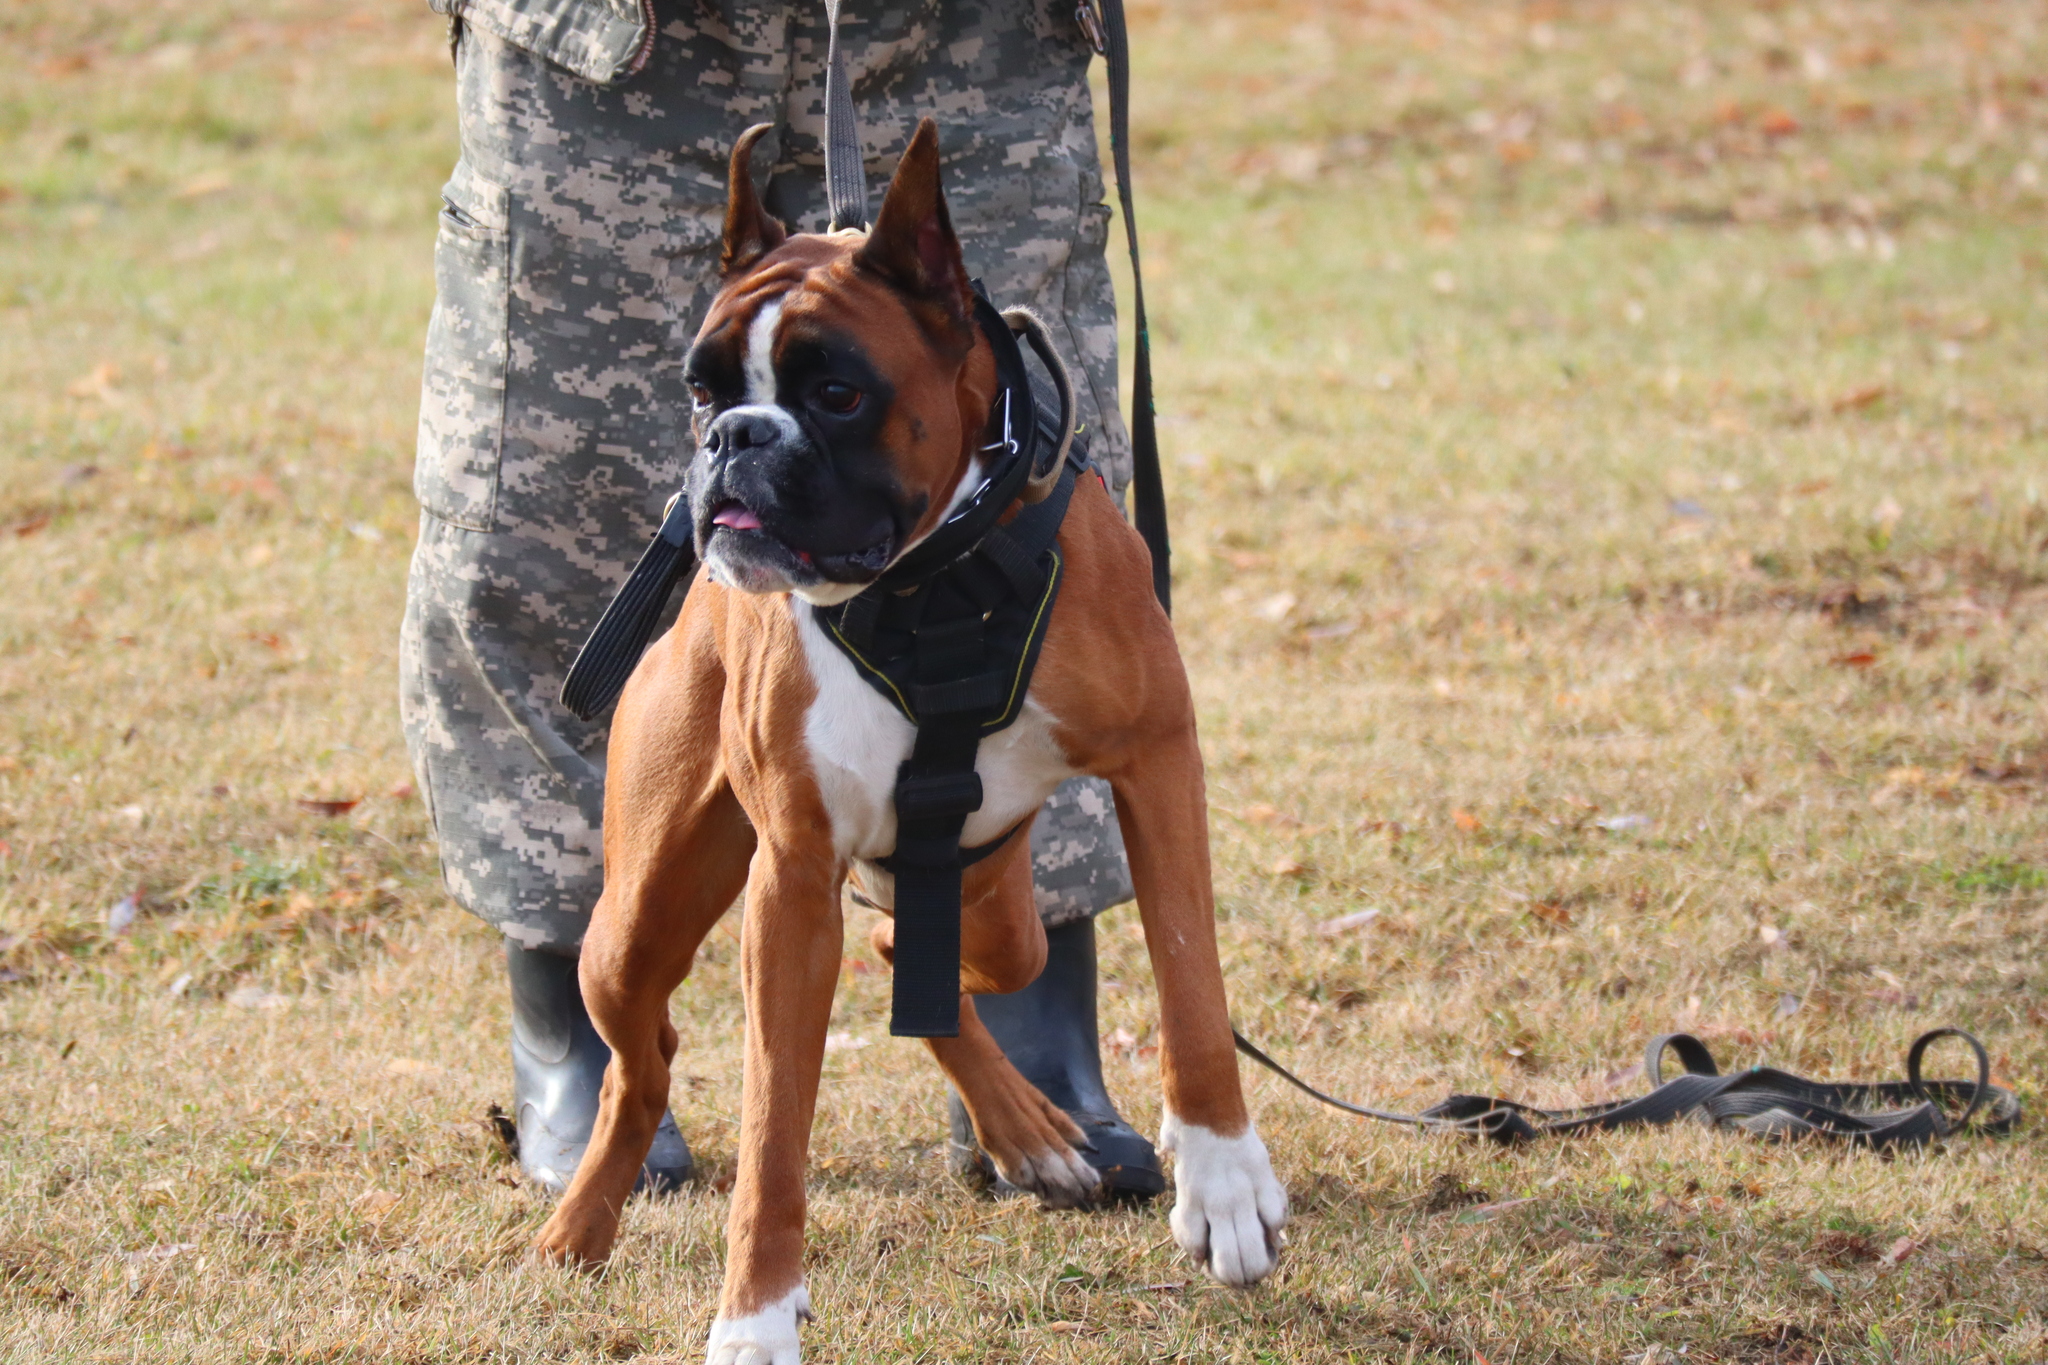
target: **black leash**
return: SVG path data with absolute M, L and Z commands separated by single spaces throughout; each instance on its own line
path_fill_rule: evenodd
M 1110 109 L 1111 150 L 1132 273 L 1135 345 L 1130 430 L 1133 458 L 1132 503 L 1133 521 L 1150 552 L 1155 593 L 1164 610 L 1171 612 L 1170 542 L 1156 427 L 1149 330 L 1143 287 L 1130 158 L 1129 115 L 1130 76 L 1128 34 L 1122 0 L 1080 0 L 1076 18 L 1106 61 Z
M 1969 1130 L 2003 1135 L 2016 1129 L 2022 1110 L 2011 1091 L 1991 1083 L 1988 1053 L 1973 1035 L 1952 1027 L 1921 1034 L 1908 1051 L 1906 1082 L 1822 1083 L 1763 1066 L 1723 1076 L 1707 1046 L 1695 1036 L 1681 1033 L 1659 1035 L 1648 1044 L 1643 1068 L 1653 1090 L 1638 1098 L 1554 1112 L 1500 1098 L 1456 1094 L 1415 1116 L 1349 1103 L 1311 1086 L 1233 1030 L 1238 1050 L 1318 1101 L 1350 1113 L 1433 1132 L 1483 1137 L 1506 1146 L 1544 1137 L 1667 1124 L 1685 1117 L 1771 1139 L 1817 1137 L 1880 1150 L 1919 1146 Z M 1948 1036 L 1963 1040 L 1976 1055 L 1976 1080 L 1924 1080 L 1920 1071 L 1927 1047 Z M 1661 1067 L 1666 1050 L 1676 1053 L 1686 1071 L 1666 1083 Z M 1952 1119 L 1944 1106 L 1962 1108 Z
M 841 0 L 825 0 L 828 26 L 828 54 L 826 76 L 826 124 L 824 148 L 827 199 L 830 212 L 829 232 L 869 227 L 863 157 L 844 53 L 839 37 Z

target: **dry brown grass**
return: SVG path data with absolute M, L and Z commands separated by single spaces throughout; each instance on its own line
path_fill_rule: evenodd
M 1235 1013 L 1289 1062 L 1361 1099 L 1420 1106 L 1456 1087 L 1558 1102 L 1628 1093 L 1640 1041 L 1683 1023 L 1725 1056 L 1841 1077 L 1892 1074 L 1911 1035 L 1941 1021 L 1972 1027 L 2035 1108 L 2044 1071 L 2048 616 L 2042 402 L 2048 6 L 1183 4 L 1139 13 L 1143 187 L 1179 548 L 1179 624 L 1203 708 Z M 541 1214 L 478 1119 L 507 1089 L 504 999 L 489 937 L 441 901 L 394 727 L 393 640 L 413 516 L 406 479 L 434 192 L 453 148 L 438 28 L 411 3 L 15 6 L 0 92 L 0 920 L 0 1357 L 11 1360 L 590 1360 L 697 1351 L 714 1303 L 738 1083 L 733 945 L 719 936 L 674 1008 L 684 1042 L 674 1103 L 708 1174 L 679 1199 L 634 1206 L 611 1273 L 588 1280 L 520 1263 Z M 1055 1216 L 966 1196 L 940 1171 L 937 1079 L 916 1049 L 883 1038 L 884 981 L 852 936 L 836 1028 L 872 1045 L 833 1052 L 814 1144 L 813 1360 L 2037 1361 L 2048 1357 L 2047 1153 L 2035 1131 L 1890 1161 L 1686 1131 L 1501 1153 L 1365 1127 L 1248 1080 L 1298 1211 L 1282 1273 L 1254 1295 L 1216 1291 L 1178 1260 L 1159 1212 Z M 1131 916 L 1105 926 L 1113 1084 L 1152 1123 L 1152 990 Z M 107 908 L 135 892 L 141 918 L 115 936 Z M 1320 924 L 1367 908 L 1371 927 L 1327 937 Z

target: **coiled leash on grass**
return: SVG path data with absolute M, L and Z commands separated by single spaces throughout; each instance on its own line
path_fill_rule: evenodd
M 1881 1150 L 1919 1146 L 1971 1129 L 1992 1135 L 2012 1132 L 2022 1115 L 2018 1100 L 2009 1090 L 1991 1083 L 1988 1053 L 1976 1037 L 1955 1027 L 1924 1032 L 1908 1050 L 1906 1082 L 1820 1083 L 1764 1066 L 1723 1076 L 1706 1044 L 1692 1034 L 1661 1034 L 1649 1042 L 1643 1067 L 1653 1091 L 1637 1098 L 1553 1112 L 1501 1098 L 1456 1094 L 1415 1116 L 1349 1103 L 1312 1087 L 1233 1029 L 1238 1050 L 1316 1100 L 1349 1113 L 1430 1131 L 1484 1137 L 1506 1146 L 1544 1137 L 1640 1126 L 1661 1126 L 1693 1114 L 1711 1126 L 1735 1128 L 1766 1138 L 1818 1137 Z M 1975 1052 L 1976 1081 L 1922 1079 L 1921 1064 L 1928 1046 L 1945 1037 L 1961 1038 Z M 1662 1076 L 1665 1051 L 1675 1052 L 1686 1071 L 1666 1083 Z M 1942 1103 L 1964 1105 L 1961 1114 L 1951 1120 Z

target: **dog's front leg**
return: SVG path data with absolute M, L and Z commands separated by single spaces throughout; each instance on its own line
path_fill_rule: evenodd
M 1277 1264 L 1279 1231 L 1286 1221 L 1287 1199 L 1244 1105 L 1215 933 L 1203 772 L 1191 716 L 1183 728 L 1137 747 L 1126 770 L 1110 776 L 1160 998 L 1161 1066 L 1165 1105 L 1160 1145 L 1175 1155 L 1176 1200 L 1170 1221 L 1178 1243 L 1223 1283 L 1244 1286 L 1265 1278 Z
M 798 1321 L 811 1315 L 803 1268 L 807 1154 L 842 944 L 837 871 L 814 850 L 776 848 L 764 837 L 750 873 L 743 941 L 742 975 L 746 1017 L 742 1109 L 737 1176 L 727 1226 L 728 1254 L 719 1314 L 709 1338 L 709 1365 L 798 1365 Z

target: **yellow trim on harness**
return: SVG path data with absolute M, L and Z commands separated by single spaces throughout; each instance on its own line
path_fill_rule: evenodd
M 1011 708 L 1019 706 L 1018 690 L 1025 685 L 1026 675 L 1033 658 L 1032 645 L 1046 625 L 1046 614 L 1050 609 L 1063 574 L 1063 561 L 1056 546 L 1048 549 L 1052 562 L 1046 587 L 1025 638 L 1025 642 L 1005 705 L 997 720 L 985 722 L 982 729 L 999 730 L 1016 719 Z M 868 674 L 886 684 L 900 711 L 914 725 L 920 722 L 907 700 L 891 678 L 867 660 L 846 638 L 833 620 L 818 613 L 824 624 L 848 655 Z

